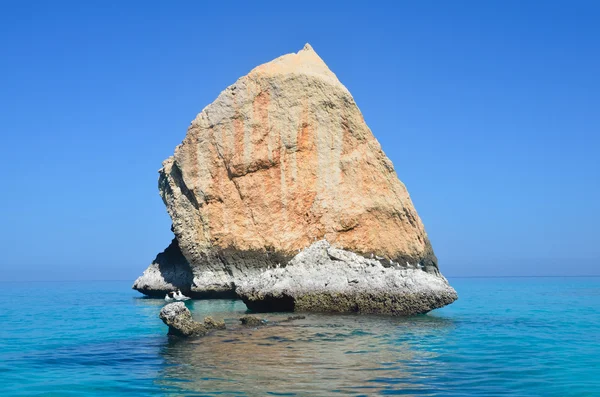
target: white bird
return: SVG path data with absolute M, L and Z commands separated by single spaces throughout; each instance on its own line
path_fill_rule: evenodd
M 180 290 L 179 289 L 174 292 L 172 291 L 166 294 L 164 300 L 167 301 L 182 301 L 189 300 L 190 298 L 182 294 Z
M 371 257 L 372 260 L 374 258 L 374 254 L 372 252 L 370 257 Z
M 190 298 L 182 294 L 180 290 L 178 289 L 175 293 L 174 298 L 179 301 L 189 300 Z

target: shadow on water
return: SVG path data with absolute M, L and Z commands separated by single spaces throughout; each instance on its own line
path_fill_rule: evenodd
M 425 340 L 439 339 L 455 325 L 452 320 L 428 315 L 400 318 L 351 315 L 326 315 L 310 314 L 303 320 L 251 329 L 236 328 L 217 332 L 209 336 L 192 340 L 167 340 L 160 350 L 165 364 L 157 380 L 159 386 L 169 388 L 178 387 L 187 395 L 263 395 L 267 394 L 302 395 L 324 395 L 336 392 L 354 395 L 370 395 L 394 390 L 423 395 L 426 390 L 426 375 L 418 371 L 419 363 L 435 357 L 436 353 L 419 342 Z M 282 316 L 273 315 L 266 318 L 275 319 Z

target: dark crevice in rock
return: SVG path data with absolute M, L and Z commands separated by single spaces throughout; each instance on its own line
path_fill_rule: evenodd
M 193 291 L 186 295 L 193 299 L 239 299 L 239 297 L 233 288 L 232 290 L 212 291 Z
M 150 298 L 164 298 L 166 291 L 164 290 L 159 290 L 147 288 L 140 287 L 138 288 L 134 288 L 134 289 Z
M 288 295 L 283 295 L 279 296 L 265 296 L 260 300 L 248 299 L 244 298 L 243 301 L 246 305 L 249 310 L 255 312 L 293 312 L 295 308 L 295 302 L 294 298 Z

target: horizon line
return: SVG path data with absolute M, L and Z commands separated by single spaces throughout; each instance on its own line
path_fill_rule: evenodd
M 468 276 L 443 276 L 448 279 L 465 278 L 473 279 L 480 278 L 490 279 L 493 278 L 584 278 L 586 277 L 599 278 L 600 274 L 585 274 L 581 275 L 500 275 L 484 276 L 480 275 Z M 127 281 L 132 282 L 136 279 L 76 279 L 74 280 L 0 280 L 0 283 L 9 283 L 13 282 L 18 283 L 35 282 L 33 283 L 48 282 L 123 282 Z

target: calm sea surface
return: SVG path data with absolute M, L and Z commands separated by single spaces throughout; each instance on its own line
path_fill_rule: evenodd
M 495 396 L 600 396 L 600 278 L 449 279 L 461 297 L 453 305 L 426 315 L 404 318 L 349 315 L 308 315 L 305 319 L 283 325 L 245 330 L 230 330 L 192 341 L 168 341 L 166 328 L 157 317 L 164 301 L 144 298 L 130 289 L 131 282 L 0 283 L 0 396 L 123 396 L 188 396 L 334 395 Z M 188 306 L 199 321 L 207 315 L 225 319 L 230 327 L 237 327 L 237 318 L 246 311 L 241 301 L 214 300 L 189 302 Z M 281 316 L 267 315 L 272 321 Z

